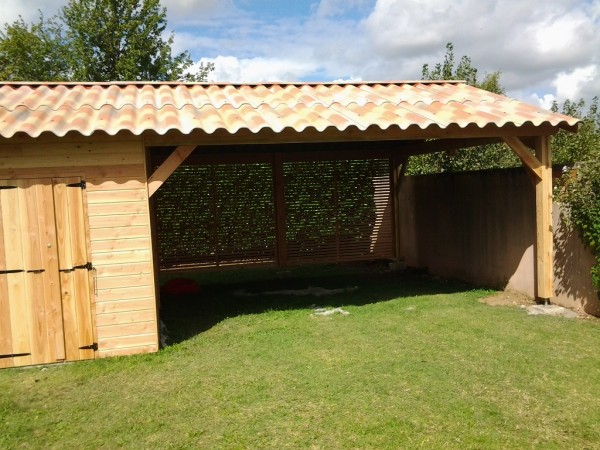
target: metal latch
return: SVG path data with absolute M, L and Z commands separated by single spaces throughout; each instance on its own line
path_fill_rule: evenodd
M 82 265 L 74 266 L 73 268 L 69 269 L 60 269 L 59 272 L 66 273 L 68 273 L 78 269 L 86 269 L 89 271 L 94 270 L 94 269 L 91 262 L 89 262 L 87 263 Z
M 0 355 L 0 359 L 4 359 L 8 358 L 17 357 L 29 356 L 32 354 L 30 353 L 19 353 L 15 354 L 4 354 Z
M 98 344 L 96 343 L 92 343 L 92 344 L 80 347 L 79 348 L 79 349 L 84 350 L 91 350 L 98 351 Z
M 70 183 L 65 185 L 68 187 L 77 187 L 82 189 L 86 189 L 86 181 L 84 180 L 82 180 L 78 183 Z

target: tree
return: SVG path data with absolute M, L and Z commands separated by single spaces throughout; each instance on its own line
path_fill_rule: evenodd
M 22 18 L 10 25 L 5 24 L 4 31 L 0 33 L 0 62 L 11 61 L 15 63 L 4 65 L 0 75 L 7 80 L 51 81 L 56 80 L 91 81 L 169 81 L 173 80 L 204 81 L 211 69 L 212 65 L 201 65 L 197 73 L 187 73 L 193 62 L 188 51 L 172 56 L 173 33 L 165 40 L 163 34 L 166 28 L 166 9 L 160 5 L 160 0 L 70 0 L 58 15 L 46 21 L 41 15 L 38 23 L 27 25 Z
M 586 102 L 582 99 L 578 101 L 566 100 L 562 107 L 562 113 L 570 116 L 582 118 L 583 124 L 577 134 L 561 131 L 552 137 L 553 163 L 565 166 L 565 175 L 558 181 L 555 191 L 555 198 L 567 206 L 566 218 L 578 232 L 584 244 L 588 246 L 595 255 L 596 263 L 591 271 L 592 279 L 600 294 L 600 115 L 599 100 L 595 97 L 585 113 Z M 411 158 L 408 169 L 409 174 L 437 173 L 451 171 L 476 170 L 520 166 L 520 160 L 502 144 L 481 147 L 471 150 L 461 150 L 454 158 L 444 153 L 429 154 Z M 479 82 L 477 69 L 473 67 L 470 58 L 463 56 L 456 67 L 453 44 L 447 43 L 444 62 L 436 64 L 432 71 L 426 63 L 422 71 L 422 79 L 447 80 L 464 80 L 469 84 L 501 95 L 505 92 L 500 83 L 500 72 L 496 71 L 485 76 L 483 80 Z M 556 101 L 551 108 L 555 112 L 560 111 Z
M 467 56 L 462 56 L 459 63 L 455 69 L 455 64 L 454 47 L 452 43 L 447 43 L 445 57 L 443 63 L 437 63 L 431 71 L 428 64 L 424 64 L 422 70 L 422 80 L 463 80 L 468 84 L 485 90 L 499 94 L 504 94 L 504 90 L 501 86 L 499 81 L 501 72 L 497 71 L 486 75 L 483 81 L 479 82 L 478 77 L 478 69 L 472 66 L 471 59 Z
M 585 101 L 574 102 L 567 101 L 563 104 L 562 113 L 582 118 L 583 123 L 578 134 L 573 135 L 561 131 L 553 139 L 553 149 L 555 156 L 555 161 L 566 166 L 564 170 L 565 174 L 558 183 L 555 194 L 556 198 L 567 206 L 566 213 L 566 218 L 578 232 L 584 244 L 588 246 L 595 255 L 596 263 L 591 270 L 592 281 L 600 293 L 600 110 L 598 106 L 598 98 L 595 97 L 588 109 L 584 115 Z M 559 106 L 555 103 L 552 108 L 556 113 Z
M 494 144 L 468 149 L 459 150 L 454 156 L 446 153 L 435 153 L 411 157 L 408 168 L 408 174 L 420 174 L 477 170 L 512 167 L 520 165 L 519 159 L 504 144 Z M 499 94 L 504 94 L 504 89 L 500 83 L 500 72 L 498 71 L 486 75 L 482 81 L 478 80 L 478 70 L 473 66 L 470 57 L 462 56 L 458 64 L 455 64 L 454 46 L 449 42 L 446 46 L 446 53 L 443 63 L 437 63 L 431 71 L 428 64 L 424 64 L 422 70 L 422 80 L 464 80 L 470 85 Z
M 21 18 L 11 24 L 5 24 L 4 30 L 0 32 L 0 79 L 11 81 L 43 80 L 48 81 L 64 81 L 70 79 L 69 50 L 64 38 L 63 26 L 55 17 L 46 21 L 41 13 L 37 23 L 27 24 Z

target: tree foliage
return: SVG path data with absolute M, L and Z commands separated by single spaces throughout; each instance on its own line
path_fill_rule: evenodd
M 0 31 L 0 79 L 11 81 L 39 80 L 54 81 L 64 81 L 70 79 L 70 55 L 69 48 L 64 39 L 64 32 L 62 23 L 55 17 L 48 20 L 40 13 L 38 21 L 31 24 L 25 23 L 22 18 L 12 23 L 4 25 L 4 30 Z
M 596 96 L 588 106 L 583 98 L 578 101 L 566 100 L 562 106 L 562 114 L 581 118 L 583 123 L 578 133 L 560 132 L 552 137 L 553 163 L 565 166 L 565 176 L 556 184 L 555 197 L 567 206 L 567 218 L 579 233 L 583 241 L 593 252 L 596 258 L 596 263 L 592 269 L 592 279 L 600 293 L 600 114 L 599 101 Z M 419 174 L 512 167 L 522 165 L 517 157 L 503 143 L 459 151 L 455 157 L 444 153 L 438 153 L 412 157 L 408 169 L 409 174 Z M 480 82 L 477 69 L 473 66 L 470 58 L 464 55 L 456 65 L 453 44 L 447 43 L 444 61 L 436 64 L 432 70 L 426 63 L 422 71 L 422 78 L 436 80 L 465 80 L 468 84 L 499 94 L 505 93 L 500 81 L 500 72 L 489 73 Z M 552 107 L 553 112 L 559 112 L 559 105 L 555 102 Z
M 201 65 L 196 73 L 187 73 L 193 64 L 188 51 L 172 55 L 173 33 L 167 39 L 163 38 L 167 24 L 166 19 L 166 9 L 160 5 L 160 0 L 70 0 L 59 14 L 47 20 L 41 14 L 37 23 L 27 24 L 21 18 L 11 24 L 6 24 L 0 34 L 0 77 L 5 80 L 52 81 L 167 81 L 174 80 L 203 81 L 212 69 L 211 65 Z
M 565 174 L 557 185 L 556 192 L 556 198 L 567 205 L 567 218 L 578 232 L 584 243 L 591 249 L 595 256 L 596 263 L 591 270 L 592 280 L 600 293 L 600 111 L 598 107 L 598 100 L 596 96 L 584 115 L 585 102 L 581 100 L 577 102 L 566 101 L 563 106 L 562 113 L 582 118 L 583 123 L 578 134 L 570 134 L 561 131 L 553 138 L 553 147 L 556 161 L 565 165 Z M 553 110 L 558 112 L 558 104 L 553 104 Z
M 460 150 L 454 155 L 443 153 L 435 153 L 411 157 L 408 169 L 409 174 L 420 174 L 477 170 L 512 167 L 518 166 L 520 162 L 516 156 L 504 144 L 496 144 Z M 428 64 L 423 64 L 422 79 L 427 80 L 464 80 L 470 85 L 498 94 L 504 94 L 504 89 L 500 83 L 500 71 L 485 75 L 483 81 L 479 79 L 477 70 L 468 56 L 462 56 L 457 65 L 455 61 L 454 46 L 449 42 L 446 46 L 446 52 L 443 63 L 437 63 L 432 70 Z
M 446 43 L 446 51 L 443 63 L 437 63 L 431 71 L 428 64 L 424 64 L 422 70 L 422 80 L 463 80 L 468 84 L 485 90 L 499 94 L 504 94 L 504 90 L 500 84 L 500 72 L 498 71 L 486 75 L 482 81 L 478 80 L 478 69 L 473 66 L 470 57 L 463 55 L 455 68 L 455 62 L 454 47 L 452 43 Z

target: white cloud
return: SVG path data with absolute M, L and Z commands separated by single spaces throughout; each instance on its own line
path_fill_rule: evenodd
M 573 12 L 569 16 L 551 17 L 537 26 L 534 33 L 535 37 L 535 43 L 539 51 L 545 54 L 551 54 L 555 52 L 560 52 L 569 51 L 573 45 L 578 43 L 578 36 L 581 32 L 581 27 L 585 27 L 586 23 L 586 19 L 577 12 Z
M 538 105 L 543 108 L 548 110 L 551 108 L 554 101 L 557 101 L 556 97 L 552 94 L 546 94 L 541 97 L 536 93 L 534 93 L 527 99 L 530 103 Z
M 209 74 L 209 81 L 224 82 L 254 82 L 277 81 L 296 81 L 311 73 L 315 68 L 312 64 L 299 61 L 274 58 L 245 58 L 239 59 L 233 56 L 218 56 L 215 58 L 202 58 L 200 61 L 204 63 L 211 62 L 215 64 L 215 70 Z
M 244 81 L 309 79 L 324 81 L 338 79 L 375 80 L 420 79 L 422 65 L 443 62 L 446 42 L 454 42 L 456 59 L 468 55 L 482 78 L 486 74 L 500 69 L 502 84 L 510 95 L 545 105 L 570 96 L 579 96 L 589 99 L 600 92 L 600 0 L 389 0 L 306 0 L 306 6 L 294 3 L 290 8 L 275 0 L 161 0 L 168 11 L 168 24 L 175 32 L 175 51 L 189 50 L 196 61 L 205 56 L 215 62 L 217 69 L 210 75 L 214 80 Z M 27 21 L 35 19 L 36 9 L 41 6 L 48 16 L 54 14 L 67 0 L 0 0 L 0 17 L 10 21 L 22 13 Z M 295 11 L 298 15 L 286 15 L 287 10 Z
M 599 66 L 593 65 L 589 65 L 589 66 L 578 68 L 568 72 L 560 72 L 556 77 L 552 84 L 556 87 L 556 95 L 559 100 L 572 99 L 576 99 L 580 97 L 586 86 L 594 82 L 600 74 Z
M 19 15 L 27 22 L 36 21 L 39 16 L 39 12 L 41 9 L 45 17 L 51 17 L 58 13 L 61 8 L 66 4 L 66 0 L 0 0 L 0 22 L 5 23 L 11 23 L 18 19 Z
M 168 22 L 171 27 L 208 23 L 215 20 L 221 20 L 226 17 L 234 15 L 238 12 L 232 0 L 164 0 L 160 3 L 167 8 Z

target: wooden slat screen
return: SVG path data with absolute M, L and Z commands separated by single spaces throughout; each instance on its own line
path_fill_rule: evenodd
M 157 192 L 157 224 L 160 268 L 165 269 L 196 267 L 215 267 L 238 264 L 267 263 L 284 265 L 311 262 L 335 262 L 393 258 L 392 207 L 390 192 L 390 172 L 389 159 L 297 162 L 283 162 L 283 199 L 285 242 L 280 244 L 284 249 L 285 261 L 277 261 L 276 224 L 273 163 L 234 163 L 187 165 L 181 165 Z
M 284 172 L 286 215 L 286 229 L 287 263 L 292 264 L 308 262 L 337 262 L 385 258 L 393 258 L 393 244 L 390 191 L 389 159 L 372 160 L 351 160 L 284 163 Z
M 157 222 L 160 264 L 161 268 L 196 266 L 216 267 L 235 264 L 275 263 L 275 233 L 272 165 L 264 163 L 252 164 L 181 165 L 157 192 Z

